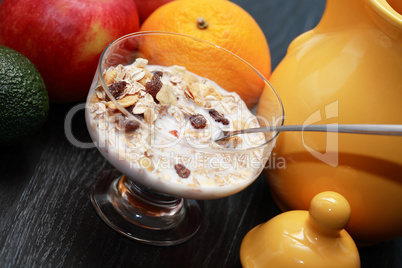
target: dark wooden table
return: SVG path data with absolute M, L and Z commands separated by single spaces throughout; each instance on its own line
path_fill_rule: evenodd
M 277 215 L 280 211 L 271 198 L 269 187 L 262 176 L 246 190 L 228 198 L 199 202 L 202 210 L 202 226 L 194 238 L 184 244 L 170 247 L 158 247 L 141 244 L 120 235 L 107 226 L 94 211 L 89 198 L 89 188 L 94 179 L 100 171 L 111 167 L 96 149 L 80 149 L 70 143 L 66 138 L 64 128 L 65 116 L 74 105 L 57 105 L 53 104 L 46 124 L 34 137 L 18 145 L 0 147 L 0 267 L 240 267 L 239 250 L 242 239 L 251 228 Z M 269 42 L 272 55 L 272 64 L 274 68 L 284 56 L 288 45 L 293 38 L 316 25 L 323 13 L 325 0 L 263 0 L 257 1 L 235 0 L 255 18 L 264 31 Z M 402 267 L 402 238 L 370 247 L 360 248 L 362 267 Z M 78 140 L 89 142 L 90 140 L 85 124 L 84 113 L 80 112 L 74 118 L 72 126 L 73 133 Z

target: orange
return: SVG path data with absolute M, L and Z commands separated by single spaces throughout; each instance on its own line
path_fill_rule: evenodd
M 163 5 L 151 14 L 141 27 L 139 31 L 165 31 L 185 34 L 211 42 L 230 51 L 245 60 L 260 72 L 265 78 L 269 78 L 271 71 L 271 59 L 267 40 L 262 30 L 252 16 L 239 6 L 229 1 L 219 0 L 178 0 Z M 156 57 L 154 52 L 161 48 L 160 60 L 178 65 L 183 65 L 189 70 L 212 79 L 226 90 L 237 92 L 250 108 L 256 104 L 265 84 L 258 76 L 247 71 L 242 72 L 242 76 L 232 70 L 239 64 L 235 62 L 234 58 L 228 55 L 224 57 L 217 52 L 208 51 L 204 54 L 199 52 L 204 47 L 195 43 L 191 45 L 192 49 L 187 48 L 184 41 L 163 40 L 165 42 L 147 42 L 147 48 L 154 51 L 152 57 Z M 199 64 L 204 60 L 205 64 Z

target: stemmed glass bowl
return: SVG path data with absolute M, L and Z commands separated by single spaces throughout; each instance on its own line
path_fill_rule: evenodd
M 220 144 L 214 143 L 214 137 L 222 128 L 231 129 L 283 124 L 284 112 L 280 99 L 268 81 L 252 66 L 234 54 L 216 45 L 187 35 L 164 32 L 138 32 L 121 37 L 110 44 L 102 54 L 86 102 L 86 120 L 89 133 L 100 152 L 116 169 L 112 171 L 100 171 L 91 188 L 91 200 L 98 214 L 110 227 L 129 238 L 152 245 L 172 245 L 188 241 L 197 231 L 201 222 L 201 214 L 196 199 L 212 199 L 225 197 L 237 193 L 251 184 L 260 174 L 269 158 L 278 133 L 256 134 L 243 135 Z M 230 93 L 237 90 L 246 99 L 262 89 L 270 95 L 269 102 L 270 118 L 255 117 L 236 93 Z M 201 113 L 207 124 L 200 129 L 193 124 L 193 118 Z M 226 122 L 209 117 L 211 111 L 217 112 Z M 164 86 L 155 94 L 152 88 L 160 81 Z M 133 66 L 129 74 L 122 71 Z M 172 100 L 172 91 L 178 93 Z

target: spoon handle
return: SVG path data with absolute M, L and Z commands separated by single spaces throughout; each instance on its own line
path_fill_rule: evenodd
M 246 129 L 234 131 L 222 131 L 223 135 L 216 140 L 216 141 L 235 135 L 241 134 L 262 132 L 285 131 L 295 131 L 330 132 L 347 133 L 360 134 L 383 135 L 398 136 L 402 136 L 402 125 L 376 124 L 325 124 L 323 125 L 295 125 L 275 126 L 255 128 Z

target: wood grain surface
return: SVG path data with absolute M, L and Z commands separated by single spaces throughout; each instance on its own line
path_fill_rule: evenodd
M 76 104 L 52 104 L 47 122 L 36 136 L 20 144 L 0 147 L 0 267 L 209 267 L 241 267 L 239 259 L 239 250 L 242 239 L 251 228 L 281 213 L 271 197 L 269 188 L 262 175 L 249 188 L 235 195 L 217 200 L 199 201 L 202 212 L 202 224 L 198 233 L 189 241 L 180 245 L 169 247 L 160 247 L 145 245 L 126 238 L 111 229 L 98 217 L 90 202 L 89 193 L 90 185 L 101 170 L 112 168 L 95 148 L 81 149 L 73 145 L 67 140 L 64 127 L 66 114 Z M 314 27 L 321 17 L 325 4 L 325 0 L 261 0 L 257 1 L 235 0 L 238 4 L 248 11 L 256 20 L 264 31 L 270 44 L 273 69 L 278 64 L 285 54 L 290 41 L 299 34 Z M 369 247 L 359 248 L 363 267 L 402 267 L 402 238 Z M 82 110 L 74 117 L 72 129 L 74 135 L 79 141 L 90 142 Z

